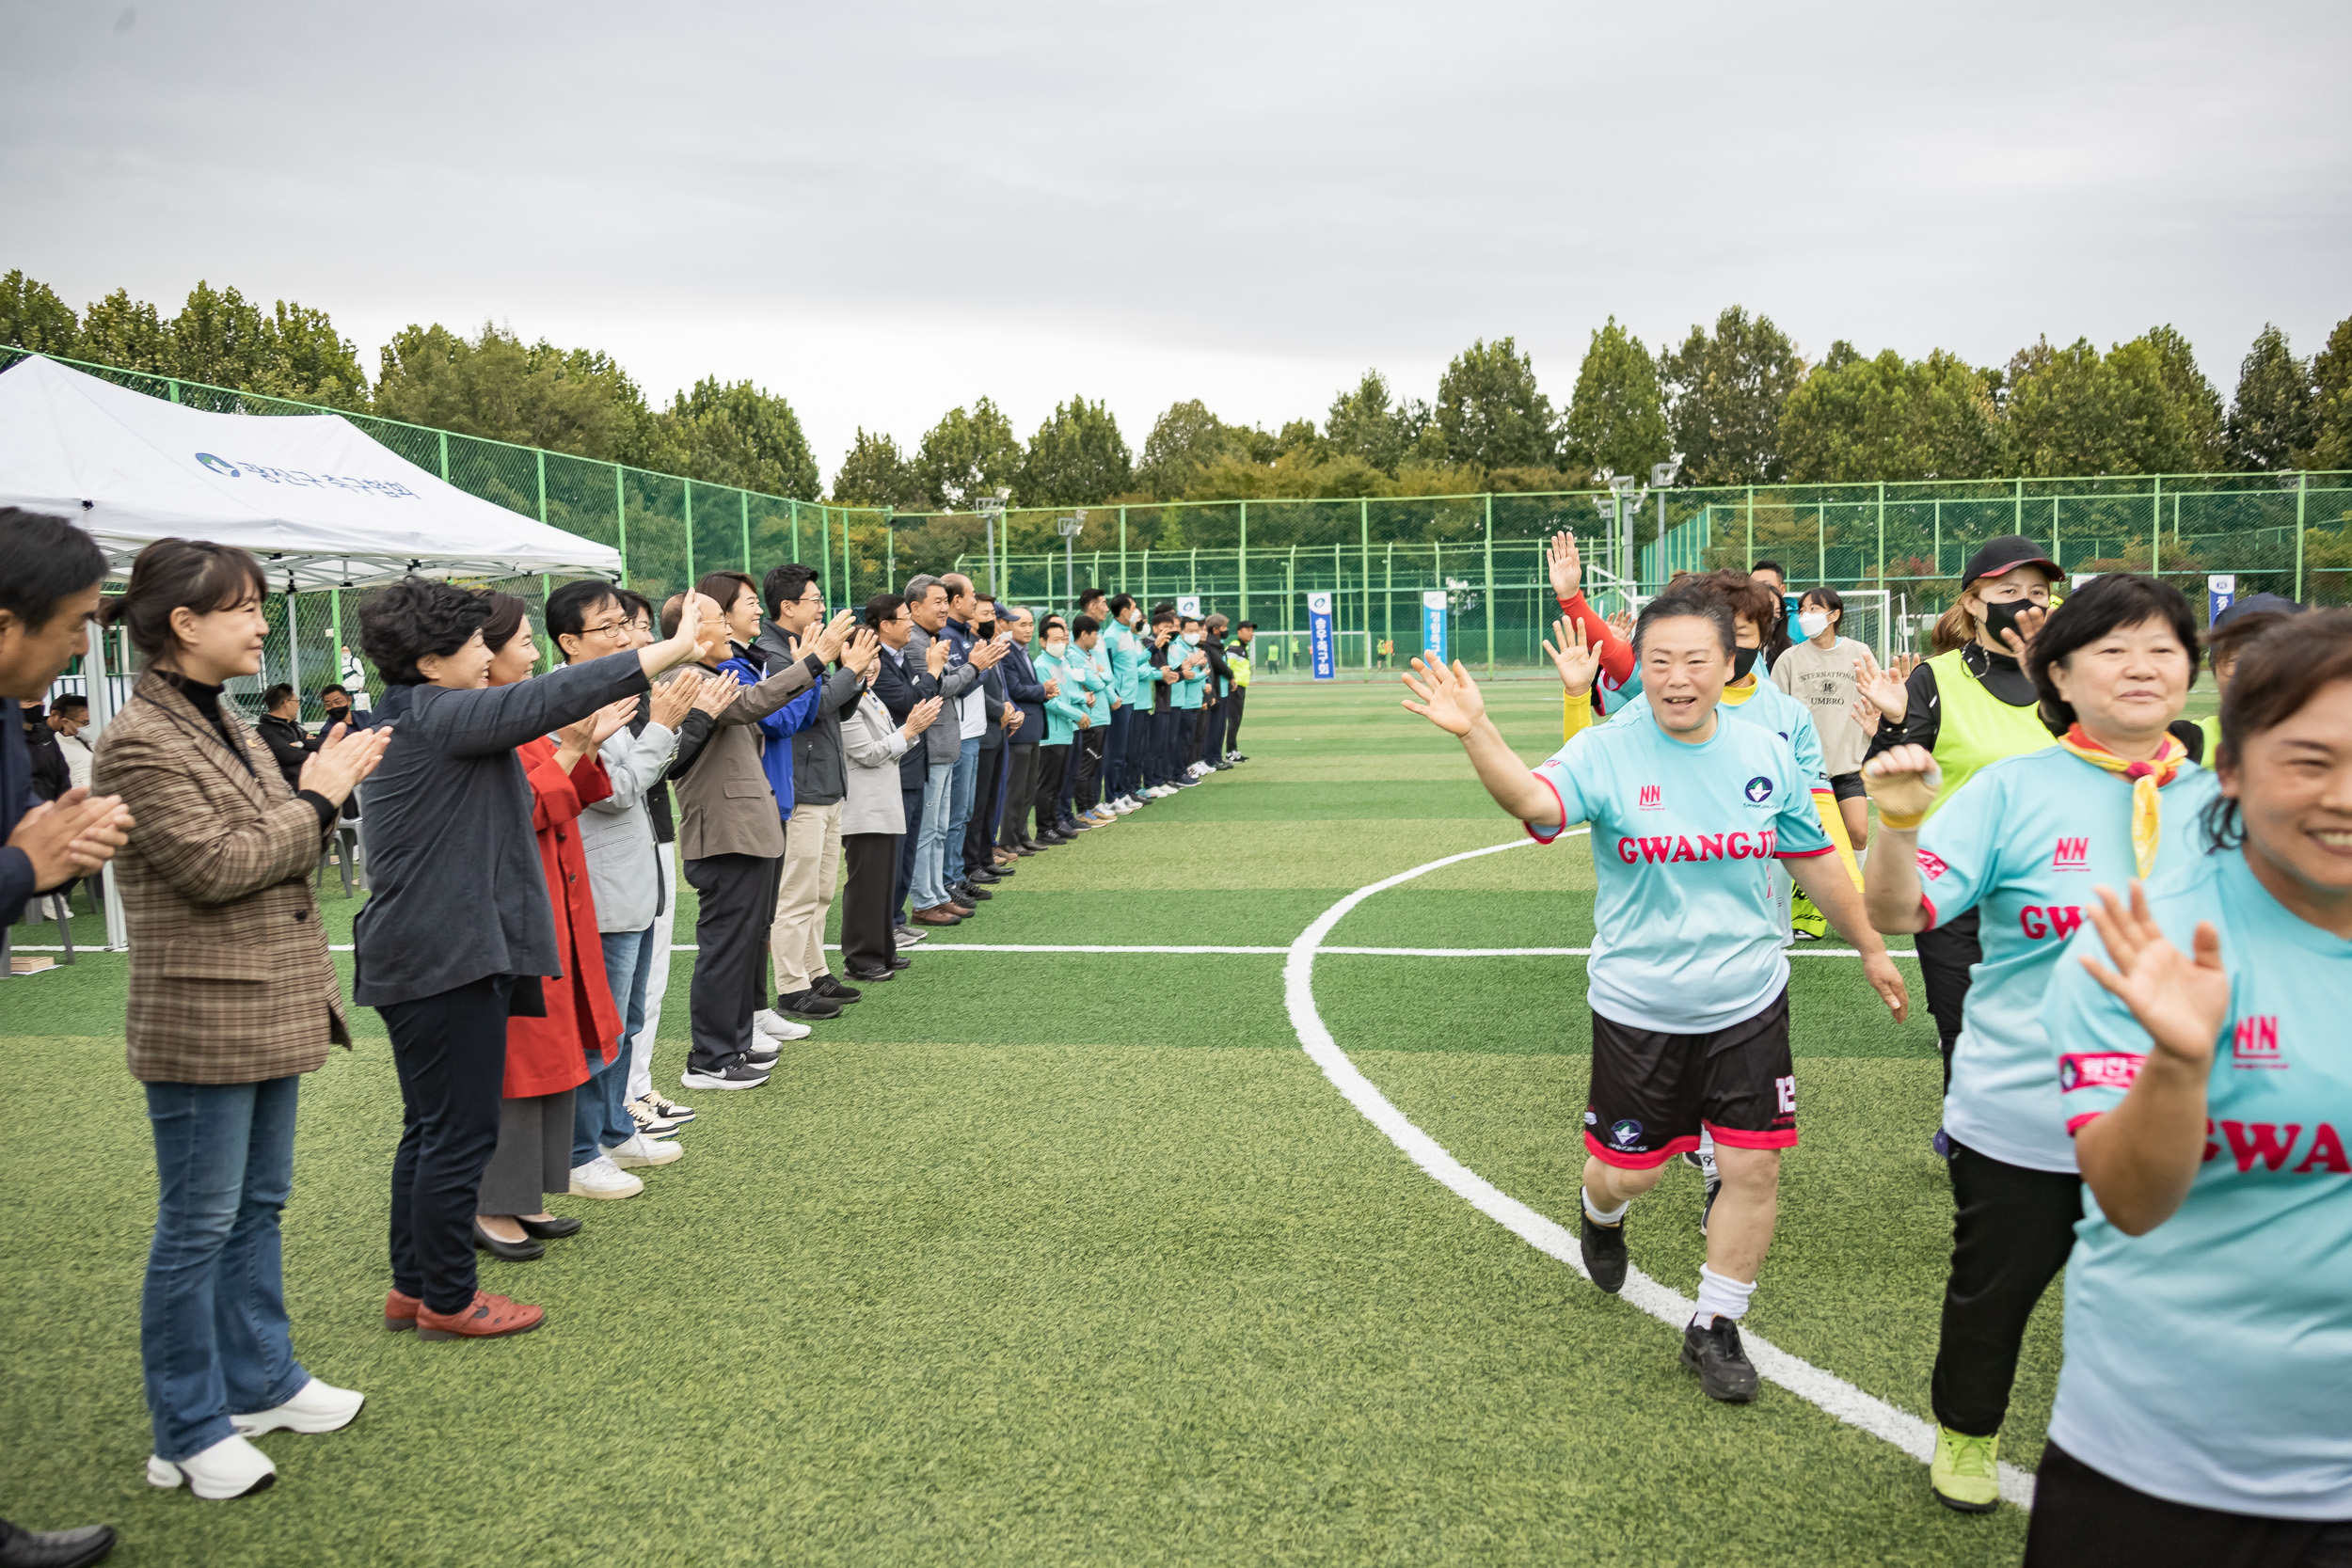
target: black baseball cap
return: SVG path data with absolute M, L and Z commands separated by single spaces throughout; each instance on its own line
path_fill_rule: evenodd
M 1971 556 L 1961 580 L 1963 591 L 1979 578 L 2000 576 L 2022 565 L 2032 564 L 2045 568 L 2056 581 L 2064 582 L 2065 575 L 2061 567 L 2042 552 L 2034 541 L 2023 535 L 2006 535 L 1988 540 Z

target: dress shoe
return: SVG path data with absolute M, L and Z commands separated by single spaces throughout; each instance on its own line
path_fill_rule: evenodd
M 967 882 L 958 886 L 954 891 L 955 901 L 965 904 L 972 904 L 992 899 L 993 895 L 985 888 Z
M 270 1409 L 247 1414 L 231 1414 L 230 1419 L 238 1433 L 248 1438 L 279 1430 L 304 1433 L 323 1433 L 340 1430 L 356 1418 L 366 1399 L 359 1392 L 337 1388 L 313 1376 L 290 1400 Z
M 545 1310 L 537 1306 L 516 1303 L 509 1298 L 477 1290 L 469 1305 L 458 1312 L 444 1314 L 421 1306 L 416 1327 L 421 1339 L 431 1340 L 501 1337 L 532 1331 L 544 1323 Z
M 209 1501 L 241 1497 L 267 1488 L 277 1479 L 275 1466 L 268 1457 L 243 1436 L 233 1434 L 175 1464 L 151 1455 L 146 1471 L 150 1484 L 169 1490 L 186 1482 L 196 1497 Z
M 544 1255 L 546 1248 L 544 1242 L 529 1238 L 517 1243 L 507 1242 L 489 1234 L 476 1219 L 472 1227 L 474 1243 L 477 1249 L 505 1260 L 514 1261 L 535 1260 Z
M 419 1298 L 393 1289 L 389 1291 L 383 1312 L 386 1330 L 396 1332 L 412 1330 L 416 1327 L 417 1316 L 421 1305 Z
M 853 988 L 846 985 L 828 973 L 819 976 L 813 982 L 812 989 L 819 995 L 841 1004 L 851 1004 L 861 1000 L 861 993 Z
M 543 1240 L 564 1239 L 576 1234 L 583 1227 L 583 1221 L 578 1217 L 566 1216 L 552 1216 L 545 1220 L 537 1220 L 526 1217 L 517 1219 L 517 1223 L 528 1236 Z
M 116 1531 L 106 1525 L 87 1526 L 58 1531 L 30 1531 L 0 1519 L 0 1568 L 87 1568 L 109 1555 L 116 1542 Z
M 847 971 L 850 977 L 864 985 L 888 982 L 896 978 L 896 969 L 891 966 L 871 970 L 861 968 L 853 968 Z
M 911 918 L 917 927 L 949 927 L 961 924 L 961 916 L 954 912 L 952 906 L 943 905 L 915 911 Z
M 969 871 L 965 879 L 966 882 L 984 886 L 991 885 L 1001 879 L 994 871 L 983 868 Z

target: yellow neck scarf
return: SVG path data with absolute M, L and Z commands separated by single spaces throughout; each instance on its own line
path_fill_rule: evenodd
M 2132 837 L 2137 875 L 2144 879 L 2153 868 L 2160 846 L 2160 807 L 2158 790 L 2174 780 L 2186 758 L 2185 749 L 2176 737 L 2166 736 L 2156 757 L 2151 761 L 2124 761 L 2092 740 L 2077 721 L 2058 743 L 2062 749 L 2106 772 L 2130 780 L 2133 785 Z

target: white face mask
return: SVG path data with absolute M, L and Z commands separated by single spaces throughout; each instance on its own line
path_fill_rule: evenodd
M 1799 612 L 1798 625 L 1804 636 L 1808 640 L 1819 635 L 1829 626 L 1831 618 L 1826 612 L 1807 610 Z

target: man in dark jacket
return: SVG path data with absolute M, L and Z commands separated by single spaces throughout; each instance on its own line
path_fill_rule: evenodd
M 270 686 L 262 695 L 263 713 L 256 726 L 291 789 L 294 789 L 304 762 L 321 744 L 305 732 L 298 721 L 299 702 L 294 688 L 282 682 Z
M 939 694 L 938 682 L 924 660 L 911 657 L 914 624 L 907 599 L 898 594 L 880 594 L 867 602 L 865 620 L 882 640 L 871 689 L 894 721 L 903 723 L 916 704 Z M 905 825 L 894 889 L 894 919 L 897 943 L 903 948 L 928 934 L 909 926 L 906 905 L 912 879 L 916 834 L 926 799 L 930 764 L 926 746 L 911 746 L 898 762 Z M 946 650 L 941 645 L 942 663 Z
M 57 742 L 56 732 L 48 725 L 44 707 L 37 702 L 21 708 L 24 745 L 27 751 L 34 794 L 42 801 L 55 801 L 72 787 L 71 768 Z
M 1020 709 L 1009 704 L 1002 662 L 985 671 L 981 686 L 984 723 L 980 737 L 974 798 L 963 837 L 956 851 L 964 886 L 977 892 L 1002 879 L 995 866 L 994 842 L 997 812 L 1006 773 L 1008 721 L 1017 729 L 1021 721 Z M 990 636 L 1000 628 L 993 601 L 983 596 L 979 626 Z
M 1045 693 L 1028 652 L 1036 630 L 1033 612 L 1018 607 L 1009 610 L 1006 627 L 1011 639 L 1002 669 L 1007 700 L 1021 721 L 1010 734 L 1006 768 L 1005 809 L 997 841 L 1001 848 L 1018 856 L 1033 855 L 1042 847 L 1029 834 L 1028 805 L 1036 794 L 1039 748 L 1046 730 L 1044 712 Z

